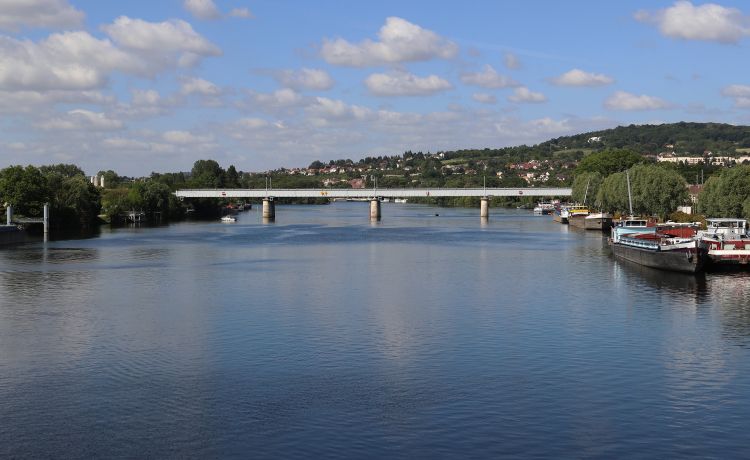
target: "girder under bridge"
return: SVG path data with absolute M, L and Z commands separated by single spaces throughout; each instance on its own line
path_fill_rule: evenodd
M 271 219 L 275 217 L 274 198 L 317 198 L 370 199 L 370 218 L 375 219 L 380 219 L 380 198 L 465 197 L 480 197 L 480 217 L 487 217 L 489 213 L 489 199 L 493 197 L 521 197 L 525 196 L 540 197 L 563 197 L 572 195 L 572 188 L 491 188 L 479 187 L 477 188 L 416 188 L 400 189 L 392 188 L 348 189 L 215 189 L 184 189 L 176 191 L 175 195 L 180 198 L 254 198 L 263 200 L 263 217 Z

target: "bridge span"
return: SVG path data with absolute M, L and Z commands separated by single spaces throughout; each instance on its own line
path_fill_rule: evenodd
M 525 196 L 546 197 L 556 197 L 571 196 L 572 188 L 480 188 L 404 188 L 400 189 L 389 188 L 351 189 L 196 189 L 185 189 L 176 191 L 175 195 L 180 198 L 251 198 L 262 199 L 263 205 L 263 217 L 271 220 L 275 218 L 274 198 L 331 198 L 370 199 L 370 219 L 380 219 L 380 202 L 382 198 L 467 197 L 480 197 L 480 216 L 484 218 L 489 216 L 489 199 L 493 197 L 521 197 Z

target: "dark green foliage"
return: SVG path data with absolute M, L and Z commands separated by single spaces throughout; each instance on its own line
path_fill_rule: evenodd
M 679 206 L 686 203 L 689 198 L 686 181 L 676 172 L 653 165 L 640 164 L 634 166 L 627 171 L 630 177 L 630 185 L 632 197 L 633 212 L 638 215 L 657 215 L 664 218 L 674 211 Z M 597 201 L 602 208 L 610 212 L 629 213 L 627 182 L 626 172 L 619 172 L 611 175 L 604 179 L 597 194 Z
M 199 160 L 194 163 L 191 173 L 190 186 L 196 188 L 223 188 L 225 183 L 225 172 L 215 160 Z
M 16 214 L 33 217 L 42 216 L 44 204 L 50 201 L 52 196 L 47 179 L 38 168 L 31 166 L 24 167 L 20 166 L 11 166 L 0 171 L 0 203 L 8 203 L 13 205 Z
M 611 174 L 623 171 L 638 163 L 642 163 L 645 161 L 643 156 L 627 150 L 606 150 L 597 153 L 593 153 L 581 160 L 576 168 L 576 174 L 587 172 L 593 172 L 605 177 Z
M 603 176 L 598 172 L 585 172 L 577 174 L 572 186 L 572 201 L 589 205 L 596 205 L 596 199 L 599 188 L 603 180 Z
M 698 198 L 698 211 L 709 217 L 732 217 L 736 218 L 743 217 L 750 218 L 750 166 L 742 166 L 724 169 L 712 176 L 706 183 Z

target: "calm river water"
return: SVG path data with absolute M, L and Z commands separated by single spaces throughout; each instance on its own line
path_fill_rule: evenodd
M 36 243 L 0 250 L 0 457 L 266 457 L 270 458 L 365 457 L 467 458 L 476 457 L 750 457 L 750 276 L 743 274 L 693 276 L 655 272 L 621 263 L 612 259 L 601 234 L 576 231 L 525 211 L 491 210 L 490 222 L 481 225 L 477 209 L 447 209 L 384 203 L 382 223 L 368 223 L 368 203 L 338 203 L 327 206 L 277 206 L 277 223 L 264 226 L 256 210 L 241 214 L 236 224 L 182 223 L 165 227 L 104 230 L 97 238 Z

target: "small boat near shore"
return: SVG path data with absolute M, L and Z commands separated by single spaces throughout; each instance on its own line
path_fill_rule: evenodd
M 221 222 L 226 223 L 231 223 L 236 222 L 237 219 L 233 216 L 229 215 L 226 215 L 221 218 Z
M 548 215 L 553 213 L 555 209 L 555 205 L 550 202 L 540 202 L 534 207 L 533 211 L 534 215 Z

